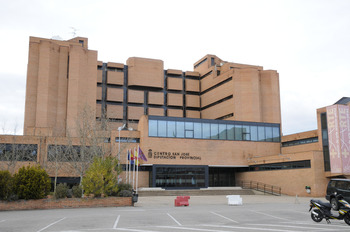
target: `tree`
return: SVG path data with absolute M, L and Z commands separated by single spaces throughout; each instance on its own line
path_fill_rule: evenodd
M 68 160 L 68 151 L 67 146 L 58 144 L 56 139 L 55 138 L 55 143 L 51 145 L 48 145 L 47 158 L 46 162 L 45 163 L 45 168 L 52 176 L 52 172 L 53 172 L 54 178 L 54 192 L 56 195 L 57 179 L 60 171 L 66 169 L 67 164 Z
M 94 196 L 101 196 L 102 194 L 105 196 L 115 195 L 118 191 L 118 176 L 121 171 L 118 167 L 118 161 L 116 157 L 109 156 L 105 158 L 101 157 L 95 157 L 94 161 L 87 171 L 84 177 L 83 176 L 82 184 L 86 194 L 94 194 Z
M 12 142 L 10 143 L 4 143 L 0 144 L 0 161 L 1 169 L 11 171 L 9 172 L 14 173 L 18 162 L 36 162 L 37 156 L 37 148 L 35 144 L 20 144 L 16 143 L 16 136 L 12 136 Z
M 28 166 L 20 168 L 18 172 L 14 176 L 14 192 L 18 197 L 20 199 L 41 199 L 45 197 L 49 194 L 51 182 L 49 176 L 46 171 L 38 165 L 36 166 Z
M 67 130 L 67 138 L 68 142 L 66 156 L 68 160 L 68 164 L 76 173 L 80 178 L 80 185 L 87 170 L 96 157 L 102 158 L 111 155 L 111 146 L 110 144 L 111 128 L 109 125 L 109 119 L 105 117 L 101 117 L 99 121 L 96 120 L 95 112 L 89 107 L 85 106 L 79 114 L 78 119 L 76 123 L 75 133 L 76 137 L 69 136 L 71 130 Z M 84 188 L 81 189 L 84 191 Z

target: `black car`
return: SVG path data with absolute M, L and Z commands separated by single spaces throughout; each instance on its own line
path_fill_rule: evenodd
M 326 199 L 329 200 L 334 210 L 339 210 L 339 205 L 334 196 L 333 193 L 337 192 L 337 193 L 342 195 L 346 201 L 350 202 L 350 179 L 331 179 L 327 186 Z

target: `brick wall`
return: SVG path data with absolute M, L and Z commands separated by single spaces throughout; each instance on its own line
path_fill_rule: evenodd
M 56 200 L 52 199 L 28 200 L 22 200 L 14 202 L 8 202 L 0 201 L 0 211 L 19 210 L 47 209 L 72 208 L 83 208 L 106 207 L 115 207 L 132 206 L 132 197 L 109 197 L 107 198 L 78 198 L 60 199 Z

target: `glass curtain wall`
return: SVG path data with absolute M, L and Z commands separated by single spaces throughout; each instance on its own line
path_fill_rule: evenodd
M 180 138 L 199 139 L 222 140 L 265 142 L 280 142 L 280 124 L 266 123 L 248 122 L 217 120 L 195 119 L 149 116 L 149 137 L 156 137 Z

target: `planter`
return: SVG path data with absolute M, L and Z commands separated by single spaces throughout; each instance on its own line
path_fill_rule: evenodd
M 71 208 L 83 208 L 106 207 L 116 207 L 133 206 L 132 197 L 107 197 L 105 198 L 76 198 L 56 199 L 58 200 L 52 199 L 28 200 L 23 200 L 12 202 L 3 202 L 5 201 L 0 202 L 0 211 L 17 210 L 23 210 L 44 209 L 48 209 Z

